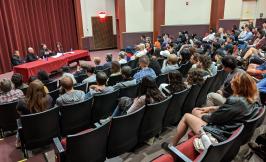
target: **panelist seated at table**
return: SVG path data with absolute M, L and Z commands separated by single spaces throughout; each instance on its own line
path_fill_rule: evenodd
M 16 66 L 24 63 L 25 62 L 21 59 L 20 54 L 20 53 L 17 49 L 12 56 L 11 58 L 11 62 L 12 66 Z
M 53 55 L 53 52 L 52 51 L 48 49 L 46 44 L 41 44 L 39 52 L 39 56 L 40 58 L 44 58 L 45 56 L 45 58 Z
M 29 47 L 27 51 L 26 60 L 25 58 L 26 62 L 30 62 L 38 60 L 38 56 L 34 53 L 34 49 L 31 47 Z
M 57 42 L 56 45 L 56 49 L 55 53 L 64 53 L 63 47 L 61 43 L 62 42 Z

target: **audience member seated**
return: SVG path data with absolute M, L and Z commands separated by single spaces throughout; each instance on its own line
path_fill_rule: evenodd
M 167 59 L 168 60 L 164 60 L 161 71 L 163 73 L 169 73 L 169 72 L 177 70 L 179 67 L 177 63 L 178 59 L 176 55 L 174 54 L 170 54 Z
M 96 94 L 104 94 L 109 93 L 114 91 L 114 88 L 111 86 L 106 86 L 106 84 L 108 77 L 104 72 L 98 72 L 96 75 L 96 83 L 97 83 L 96 85 L 92 85 L 89 87 L 90 91 L 86 94 L 88 98 L 89 97 L 94 96 Z
M 72 77 L 73 83 L 74 85 L 78 83 L 77 82 L 73 74 L 71 73 L 70 72 L 70 67 L 68 66 L 63 66 L 62 69 L 62 73 L 63 73 L 61 78 L 65 77 L 66 76 L 70 77 L 71 79 Z
M 46 71 L 42 70 L 41 70 L 37 73 L 37 77 L 43 84 L 47 84 L 51 82 L 52 81 L 49 77 L 49 75 Z
M 203 39 L 204 42 L 213 42 L 215 39 L 215 30 L 211 29 L 213 30 L 210 30 L 209 34 L 205 37 Z
M 233 94 L 233 92 L 231 88 L 231 81 L 234 76 L 238 73 L 246 73 L 241 69 L 237 68 L 237 60 L 232 56 L 226 56 L 222 59 L 222 63 L 223 69 L 226 73 L 229 73 L 222 86 L 216 93 L 213 92 L 208 94 L 207 97 L 207 106 L 219 106 L 223 105 L 227 98 Z
M 191 54 L 189 50 L 190 49 L 185 48 L 184 49 L 180 51 L 180 54 L 178 62 L 178 66 L 180 67 L 187 64 L 189 61 L 190 63 Z
M 15 89 L 20 89 L 20 90 L 28 87 L 28 85 L 24 83 L 23 82 L 23 76 L 19 73 L 14 73 L 11 78 L 11 80 L 13 84 Z
M 243 58 L 245 60 L 246 60 L 252 56 L 255 55 L 259 55 L 260 53 L 259 49 L 260 49 L 264 46 L 266 45 L 266 41 L 265 32 L 264 32 L 261 30 L 260 29 L 257 33 L 257 38 L 253 43 L 253 45 L 248 45 L 248 49 L 249 48 L 245 54 Z
M 28 88 L 27 91 L 26 97 L 24 99 L 20 99 L 17 105 L 17 110 L 19 114 L 24 115 L 41 112 L 51 108 L 52 106 L 52 102 L 53 100 L 51 96 L 45 92 L 44 85 L 41 81 L 37 79 L 30 83 Z
M 168 58 L 170 54 L 173 54 L 174 52 L 173 45 L 171 42 L 167 47 L 167 49 L 163 51 L 160 52 L 160 55 L 166 58 Z
M 117 61 L 112 61 L 111 68 L 111 73 L 110 77 L 114 76 L 121 75 L 121 66 L 119 62 Z
M 21 98 L 24 98 L 24 96 L 23 92 L 19 89 L 12 89 L 12 84 L 11 80 L 4 78 L 6 79 L 1 80 L 0 83 L 0 104 L 3 104 L 12 102 L 17 100 Z
M 157 76 L 161 74 L 161 66 L 159 62 L 158 61 L 157 57 L 156 56 L 152 56 L 149 64 L 149 68 L 153 69 L 154 71 Z
M 105 68 L 99 64 L 101 64 L 101 60 L 100 57 L 94 57 L 93 62 L 94 60 L 95 67 L 95 71 L 103 70 Z
M 266 93 L 266 78 L 265 78 L 261 80 L 257 83 L 257 87 L 260 93 L 261 92 Z
M 200 54 L 196 53 L 195 53 L 191 55 L 190 62 L 192 65 L 191 69 L 197 68 L 197 66 L 199 59 Z
M 72 78 L 68 76 L 64 76 L 60 81 L 61 87 L 64 93 L 59 97 L 56 100 L 56 104 L 57 106 L 61 106 L 75 103 L 82 102 L 85 98 L 85 93 L 83 91 L 79 90 L 74 90 L 73 87 L 74 84 Z
M 106 56 L 106 62 L 103 66 L 104 69 L 111 68 L 112 62 L 112 54 L 110 53 L 109 52 Z
M 134 99 L 134 101 L 128 104 L 127 105 L 126 103 L 127 107 L 122 107 L 121 105 L 123 104 L 118 104 L 118 106 L 115 110 L 113 114 L 113 116 L 120 116 L 120 115 L 132 113 L 136 111 L 145 105 L 153 103 L 156 103 L 164 100 L 165 98 L 161 92 L 158 88 L 155 81 L 152 77 L 148 76 L 143 78 L 139 89 L 139 95 L 138 97 Z M 127 100 L 131 100 L 127 97 L 122 97 L 119 103 L 129 101 Z
M 149 68 L 149 60 L 147 56 L 141 56 L 143 57 L 139 58 L 139 65 L 141 69 L 140 71 L 135 74 L 134 74 L 133 78 L 136 79 L 137 82 L 140 82 L 141 81 L 143 77 L 148 76 L 152 77 L 154 80 L 156 77 L 156 75 L 153 69 Z
M 134 53 L 135 58 L 139 58 L 146 55 L 147 54 L 147 50 L 145 48 L 145 44 L 140 44 L 136 46 L 136 50 L 135 55 Z
M 61 43 L 62 42 L 57 42 L 56 44 L 56 48 L 55 52 L 58 53 L 64 53 L 63 47 Z
M 122 66 L 121 74 L 122 72 L 123 81 L 119 83 L 118 83 L 112 87 L 115 89 L 125 88 L 136 85 L 137 84 L 135 78 L 134 80 L 131 76 L 132 70 L 130 66 L 124 66 L 123 68 Z
M 154 47 L 157 49 L 161 49 L 161 45 L 160 40 L 161 40 L 161 36 L 158 36 L 154 44 Z
M 26 60 L 25 58 L 26 62 L 32 62 L 38 60 L 38 56 L 34 53 L 34 49 L 31 47 L 29 47 L 27 51 L 28 52 L 26 56 Z
M 245 73 L 239 73 L 233 77 L 232 82 L 233 95 L 226 99 L 226 102 L 219 107 L 214 107 L 196 108 L 192 111 L 192 115 L 188 113 L 183 116 L 177 127 L 177 132 L 173 140 L 173 145 L 177 145 L 180 140 L 185 134 L 188 128 L 192 129 L 193 133 L 199 135 L 201 127 L 206 131 L 210 133 L 220 142 L 225 141 L 232 133 L 235 130 L 240 126 L 247 120 L 253 117 L 251 112 L 257 111 L 260 105 L 256 102 L 257 96 L 257 91 L 256 84 L 252 77 Z M 215 134 L 212 133 L 215 132 Z
M 248 41 L 250 41 L 253 37 L 253 33 L 251 32 L 252 28 L 250 26 L 246 25 L 245 28 L 246 33 L 242 35 L 238 38 L 239 45 L 238 46 L 239 49 L 242 50 L 245 48 L 246 48 Z
M 152 54 L 153 56 L 154 50 L 152 46 L 151 43 L 147 42 L 145 44 L 145 48 L 147 52 L 147 55 L 150 57 Z
M 204 71 L 198 68 L 194 68 L 196 69 L 191 69 L 189 70 L 187 79 L 185 83 L 189 89 L 192 85 L 199 85 L 197 84 L 201 85 L 203 84 L 205 80 L 204 79 Z
M 24 63 L 23 62 L 23 61 L 20 57 L 20 53 L 17 49 L 12 56 L 11 58 L 11 62 L 12 66 L 16 66 Z
M 127 58 L 126 60 L 127 54 L 127 53 L 123 51 L 120 51 L 118 55 L 118 60 L 120 64 L 121 65 L 128 63 L 127 62 Z
M 78 76 L 86 75 L 88 66 L 89 66 L 88 63 L 82 62 L 80 62 L 80 66 L 77 66 L 77 70 L 74 74 L 75 77 L 80 77 Z
M 168 76 L 169 84 L 165 83 L 162 83 L 159 88 L 159 89 L 165 96 L 169 96 L 173 94 L 184 90 L 187 89 L 187 85 L 183 82 L 183 78 L 181 73 L 180 72 L 176 70 L 177 71 L 173 71 L 168 74 Z
M 212 62 L 210 57 L 206 55 L 201 55 L 198 57 L 198 61 L 197 68 L 198 68 L 202 69 L 204 72 L 204 77 L 213 76 L 214 76 L 217 72 L 217 70 L 215 65 L 212 66 Z M 215 74 L 213 74 L 214 72 Z
M 84 79 L 82 82 L 82 83 L 86 83 L 90 84 L 91 83 L 95 83 L 96 81 L 96 73 L 95 75 L 94 70 L 89 64 L 88 67 L 86 69 L 87 72 L 86 73 L 88 77 L 89 78 Z
M 39 57 L 41 58 L 45 58 L 49 57 L 52 53 L 52 51 L 48 49 L 46 44 L 41 44 L 39 53 Z
M 222 67 L 222 60 L 226 55 L 227 54 L 225 50 L 223 48 L 219 48 L 219 49 L 215 51 L 214 56 L 214 61 L 215 59 L 217 69 L 219 69 L 219 71 Z

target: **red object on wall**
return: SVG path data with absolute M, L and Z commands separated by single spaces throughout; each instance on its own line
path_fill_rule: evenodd
M 102 11 L 98 13 L 98 14 L 100 18 L 101 19 L 105 19 L 107 14 L 106 11 Z

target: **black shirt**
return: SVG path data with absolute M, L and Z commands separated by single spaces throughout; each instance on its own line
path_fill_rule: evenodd
M 38 59 L 36 55 L 31 53 L 28 53 L 26 56 L 26 62 L 30 62 L 35 61 Z
M 20 58 L 19 56 L 15 55 L 13 55 L 11 59 L 11 62 L 12 66 L 16 66 L 22 64 L 23 62 Z

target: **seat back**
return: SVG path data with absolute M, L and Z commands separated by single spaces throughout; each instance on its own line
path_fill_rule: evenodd
M 21 89 L 24 95 L 26 95 L 28 87 L 24 87 L 26 88 Z
M 140 127 L 139 136 L 139 142 L 142 142 L 148 139 L 157 135 L 161 132 L 162 129 L 164 116 L 168 106 L 172 97 L 171 95 L 170 97 L 169 97 L 163 101 L 159 102 L 160 103 L 149 104 L 145 107 L 145 111 L 143 119 Z
M 94 98 L 93 105 L 92 122 L 93 122 L 92 124 L 99 121 L 100 119 L 104 119 L 110 116 L 111 116 L 112 112 L 113 112 L 117 105 L 117 101 L 119 94 L 119 90 L 116 90 L 112 92 L 111 93 L 95 95 Z
M 105 72 L 108 77 L 109 77 L 111 73 L 110 68 L 107 68 L 102 70 L 104 72 Z
M 80 90 L 86 93 L 87 91 L 87 83 L 82 83 L 80 84 L 79 84 L 75 86 L 74 87 L 75 90 Z
M 227 76 L 227 73 L 222 70 L 218 70 L 220 71 L 217 71 L 217 73 L 214 79 L 213 83 L 210 88 L 209 91 L 210 92 L 215 92 L 221 87 L 225 80 Z
M 75 135 L 71 135 L 67 136 L 66 155 L 66 162 L 75 162 L 73 161 L 82 162 L 96 162 L 105 161 L 106 158 L 107 142 L 108 135 L 111 123 L 111 121 L 109 121 L 97 128 L 91 131 L 80 133 Z
M 27 149 L 32 149 L 44 146 L 49 144 L 52 143 L 54 137 L 58 137 L 60 132 L 59 127 L 59 109 L 57 106 L 56 108 L 50 109 L 46 111 L 38 113 L 27 115 L 23 115 L 20 117 L 22 128 L 19 132 L 21 142 L 25 147 Z
M 83 83 L 81 82 L 89 76 L 87 74 L 83 74 L 81 75 L 75 77 L 75 78 L 78 84 L 79 83 Z
M 231 151 L 227 152 L 233 147 L 234 147 L 235 142 L 238 140 L 240 135 L 244 128 L 244 125 L 243 125 L 238 128 L 238 129 L 234 131 L 230 138 L 225 141 L 221 142 L 220 143 L 211 145 L 211 146 L 197 157 L 194 161 L 197 162 L 209 162 L 214 160 L 215 158 L 215 161 L 221 161 L 225 156 L 229 156 L 230 152 Z
M 0 104 L 0 129 L 3 131 L 7 131 L 16 130 L 17 128 L 17 123 L 16 121 L 19 117 L 17 113 L 16 107 L 17 105 L 17 101 L 15 102 L 4 104 Z
M 264 92 L 259 92 L 261 103 L 264 105 L 266 105 L 266 93 Z
M 49 91 L 53 91 L 57 89 L 58 81 L 59 80 L 55 80 L 55 81 L 50 82 L 44 85 L 48 88 Z
M 110 158 L 120 155 L 131 150 L 137 145 L 138 139 L 138 133 L 140 125 L 141 122 L 145 111 L 144 106 L 135 112 L 122 116 L 117 117 L 113 117 L 111 126 L 108 140 L 107 157 Z
M 181 117 L 181 110 L 183 106 L 184 102 L 187 97 L 189 93 L 190 89 L 187 89 L 180 92 L 174 93 L 167 109 L 164 118 L 163 127 L 165 127 L 177 124 L 180 121 Z
M 138 97 L 137 96 L 139 86 L 139 84 L 135 84 L 137 85 L 127 87 L 125 88 L 121 88 L 119 93 L 119 97 L 126 97 L 124 96 L 132 98 Z
M 107 82 L 108 87 L 109 86 L 111 86 L 115 85 L 115 84 L 120 82 L 124 80 L 123 79 L 122 75 L 118 75 L 114 76 L 110 76 Z
M 91 119 L 92 105 L 92 98 L 91 98 L 87 100 L 79 103 L 63 106 L 59 108 L 60 114 L 60 125 L 61 135 L 64 136 L 77 133 L 89 127 Z
M 207 78 L 200 91 L 196 101 L 196 107 L 200 107 L 205 104 L 207 99 L 207 95 L 212 84 L 214 80 L 215 76 L 214 76 Z
M 169 82 L 168 79 L 168 73 L 164 73 L 166 74 L 160 74 L 156 79 L 156 83 L 159 87 L 162 83 L 168 83 Z
M 195 107 L 196 101 L 196 100 L 201 89 L 202 85 L 196 84 L 198 85 L 192 85 L 192 86 L 187 98 L 186 99 L 182 108 L 182 114 L 189 113 L 191 113 L 193 108 Z
M 52 97 L 53 101 L 52 105 L 55 105 L 56 103 L 56 99 L 59 97 L 60 93 L 60 89 L 59 89 L 49 92 L 49 95 Z

